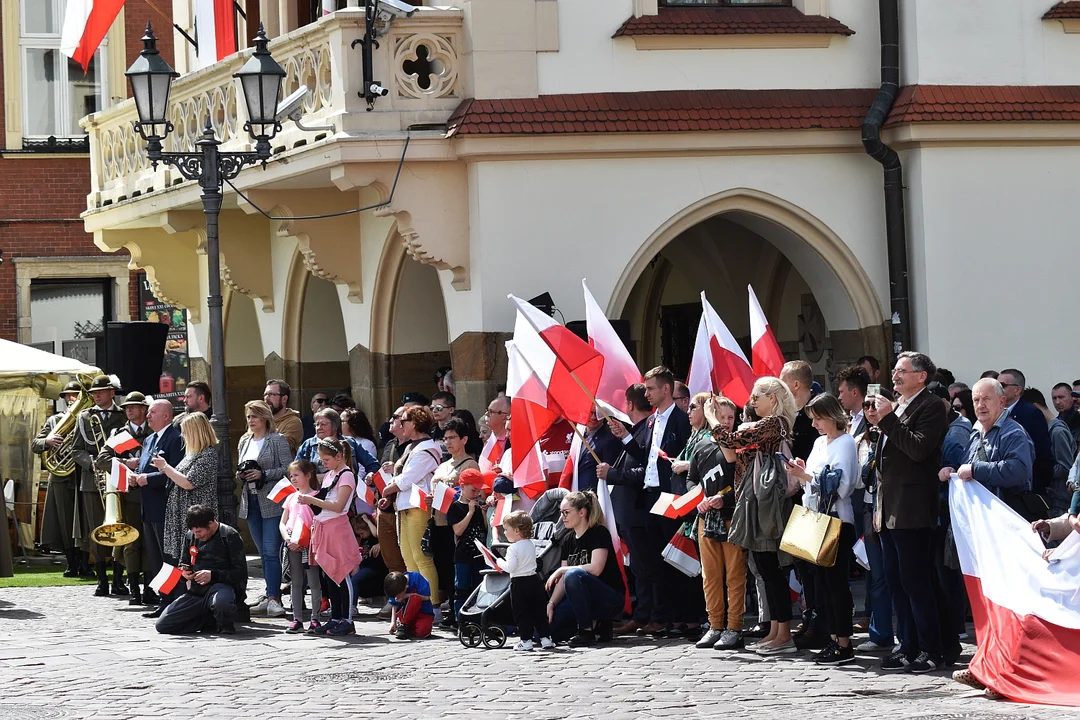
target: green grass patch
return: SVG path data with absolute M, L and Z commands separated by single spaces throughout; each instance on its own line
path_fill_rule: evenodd
M 6 578 L 0 578 L 0 588 L 51 587 L 94 584 L 96 580 L 92 578 L 69 578 L 63 577 L 64 565 L 16 565 L 14 569 L 14 577 Z

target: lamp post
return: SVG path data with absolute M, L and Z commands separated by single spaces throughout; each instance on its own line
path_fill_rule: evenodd
M 133 127 L 147 142 L 147 154 L 154 167 L 161 161 L 173 166 L 187 179 L 198 181 L 206 220 L 213 416 L 210 421 L 219 442 L 218 490 L 220 519 L 230 525 L 236 524 L 232 452 L 226 401 L 223 327 L 218 222 L 222 201 L 223 181 L 234 179 L 245 166 L 260 163 L 265 165 L 271 154 L 270 141 L 282 127 L 276 118 L 278 98 L 285 72 L 267 50 L 268 40 L 261 24 L 254 42 L 256 51 L 234 76 L 240 79 L 249 119 L 244 128 L 256 142 L 254 152 L 220 152 L 209 115 L 195 152 L 163 152 L 162 142 L 174 128 L 166 118 L 171 84 L 178 75 L 159 54 L 151 25 L 147 23 L 143 50 L 125 74 L 129 78 L 139 118 Z

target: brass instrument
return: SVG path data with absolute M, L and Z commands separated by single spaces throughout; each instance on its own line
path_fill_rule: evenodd
M 108 489 L 106 473 L 95 468 L 94 472 L 95 480 L 101 496 L 105 512 L 104 523 L 93 530 L 92 537 L 94 542 L 100 545 L 114 547 L 127 545 L 136 541 L 140 534 L 136 528 L 123 522 L 120 495 L 119 491 Z M 95 415 L 89 415 L 88 420 L 93 441 L 99 453 L 106 440 L 100 418 Z
M 80 413 L 94 405 L 93 399 L 88 392 L 82 391 L 74 402 L 70 404 L 64 415 L 52 430 L 51 435 L 62 436 L 62 444 L 56 448 L 47 448 L 42 454 L 42 463 L 50 473 L 62 477 L 69 475 L 75 470 L 75 463 L 72 455 L 77 419 Z M 103 435 L 99 420 L 97 426 L 99 433 Z M 105 442 L 103 437 L 100 442 Z

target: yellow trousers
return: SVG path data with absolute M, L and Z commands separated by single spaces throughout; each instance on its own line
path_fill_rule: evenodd
M 434 606 L 439 606 L 438 590 L 439 586 L 437 573 L 433 558 L 424 554 L 421 547 L 423 536 L 427 528 L 430 512 L 414 508 L 397 512 L 399 523 L 398 533 L 400 548 L 407 570 L 412 571 L 418 571 L 428 582 L 431 588 L 431 600 Z

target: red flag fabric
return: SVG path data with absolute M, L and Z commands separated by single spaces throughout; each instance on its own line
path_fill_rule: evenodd
M 137 440 L 126 430 L 121 430 L 106 440 L 105 445 L 119 455 L 129 451 L 140 447 L 141 443 Z
M 410 492 L 410 504 L 422 510 L 431 510 L 431 496 L 417 485 L 413 485 Z
M 124 4 L 125 0 L 67 0 L 61 35 L 60 49 L 63 54 L 71 58 L 81 66 L 85 74 L 96 51 L 105 37 Z
M 268 496 L 270 500 L 276 503 L 281 503 L 290 495 L 296 492 L 296 488 L 292 484 L 289 478 L 287 477 L 279 481 L 270 492 Z
M 501 526 L 506 516 L 511 512 L 513 495 L 503 495 L 497 502 L 494 514 L 492 520 L 492 526 L 497 527 Z
M 756 296 L 752 286 L 748 285 L 749 311 L 752 352 L 752 365 L 754 374 L 759 377 L 779 377 L 784 364 L 784 358 L 779 345 Z
M 455 495 L 454 489 L 442 481 L 434 484 L 432 492 L 432 507 L 445 515 L 454 501 Z
M 167 564 L 163 564 L 156 576 L 150 581 L 149 586 L 157 593 L 164 595 L 170 594 L 182 578 L 182 572 L 175 566 Z
M 698 577 L 701 573 L 701 564 L 698 550 L 693 540 L 687 537 L 681 532 L 676 532 L 662 553 L 662 557 L 666 562 L 690 577 Z
M 507 435 L 497 438 L 493 432 L 488 438 L 481 452 L 478 462 L 482 472 L 489 472 L 499 465 L 505 450 Z
M 643 382 L 642 374 L 622 341 L 592 295 L 583 278 L 582 283 L 584 292 L 586 325 L 589 344 L 603 356 L 604 364 L 595 397 L 608 414 L 616 417 L 625 422 L 630 422 L 625 412 L 625 392 L 630 385 Z
M 671 493 L 661 493 L 659 498 L 650 509 L 650 513 L 673 519 L 681 518 L 693 511 L 704 498 L 704 489 L 700 486 L 692 492 L 681 495 L 675 495 Z
M 124 493 L 128 492 L 130 469 L 117 458 L 112 458 L 111 470 L 109 480 L 109 486 L 119 492 Z
M 718 392 L 729 398 L 739 406 L 744 405 L 749 399 L 756 377 L 745 355 L 733 336 L 702 292 L 701 299 L 703 310 L 691 363 L 690 374 L 687 383 L 690 393 L 707 392 Z
M 289 529 L 289 541 L 301 547 L 307 547 L 310 545 L 311 533 L 311 521 L 305 521 L 304 515 L 297 512 L 290 517 Z
M 379 471 L 373 474 L 373 481 L 377 490 L 378 490 L 381 495 L 385 490 L 387 486 L 393 479 L 381 469 Z

